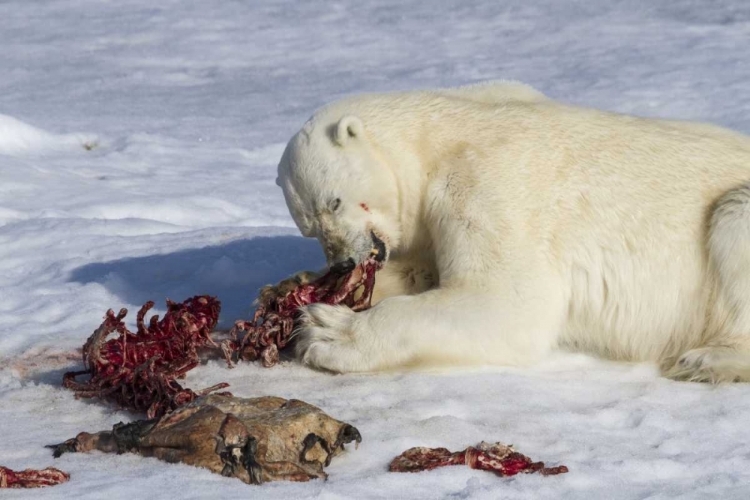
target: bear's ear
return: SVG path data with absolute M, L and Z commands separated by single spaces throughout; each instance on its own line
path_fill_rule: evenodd
M 362 136 L 364 127 L 362 122 L 358 117 L 351 115 L 347 115 L 340 119 L 334 130 L 333 139 L 338 145 L 343 146 L 348 142 Z

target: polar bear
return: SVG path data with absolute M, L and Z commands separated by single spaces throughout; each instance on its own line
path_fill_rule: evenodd
M 277 180 L 294 221 L 304 236 L 318 238 L 330 265 L 346 269 L 376 253 L 384 264 L 376 279 L 373 308 L 356 314 L 345 307 L 317 304 L 306 307 L 296 334 L 298 358 L 308 365 L 337 372 L 374 371 L 423 365 L 530 365 L 558 348 L 590 353 L 617 360 L 656 362 L 671 378 L 704 381 L 750 380 L 750 137 L 714 125 L 633 117 L 563 104 L 517 82 L 493 82 L 460 88 L 353 96 L 323 107 L 292 137 L 280 161 Z M 308 271 L 263 291 L 271 294 L 316 276 Z

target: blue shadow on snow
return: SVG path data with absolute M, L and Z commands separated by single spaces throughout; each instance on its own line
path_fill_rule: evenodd
M 72 272 L 71 281 L 82 283 L 99 283 L 122 299 L 123 303 L 110 305 L 115 310 L 124 307 L 132 307 L 132 315 L 145 301 L 154 300 L 156 308 L 163 311 L 166 297 L 179 302 L 194 295 L 210 294 L 217 297 L 222 305 L 218 328 L 229 328 L 235 320 L 249 317 L 253 310 L 252 304 L 260 287 L 270 283 L 275 283 L 297 271 L 319 269 L 326 263 L 317 241 L 295 236 L 277 236 L 273 237 L 260 237 L 236 241 L 223 245 L 184 250 L 172 253 L 131 258 L 82 266 Z

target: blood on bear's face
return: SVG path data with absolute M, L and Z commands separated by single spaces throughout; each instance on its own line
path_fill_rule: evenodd
M 388 169 L 383 166 L 365 135 L 364 124 L 355 116 L 346 116 L 325 127 L 310 120 L 290 141 L 279 163 L 277 183 L 282 189 L 290 214 L 304 236 L 317 238 L 323 249 L 330 267 L 336 267 L 343 272 L 372 257 L 384 263 L 399 236 L 397 211 L 398 201 L 397 187 Z

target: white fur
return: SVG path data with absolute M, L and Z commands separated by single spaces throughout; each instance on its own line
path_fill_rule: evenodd
M 297 350 L 304 363 L 336 371 L 370 371 L 417 364 L 530 364 L 557 348 L 580 350 L 615 359 L 658 362 L 669 376 L 697 380 L 750 380 L 750 137 L 711 125 L 639 118 L 566 105 L 549 99 L 524 84 L 497 82 L 456 89 L 357 96 L 337 102 L 317 112 L 290 142 L 280 163 L 278 182 L 302 234 L 319 238 L 331 264 L 350 258 L 360 262 L 371 252 L 373 233 L 388 244 L 388 261 L 376 280 L 375 307 L 356 314 L 345 308 L 317 305 L 306 308 Z

